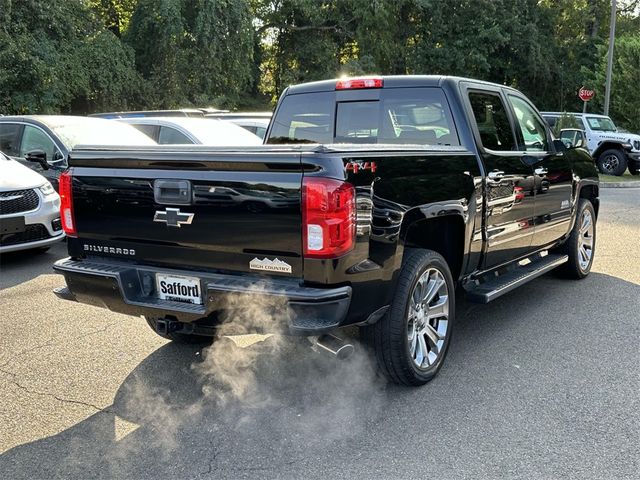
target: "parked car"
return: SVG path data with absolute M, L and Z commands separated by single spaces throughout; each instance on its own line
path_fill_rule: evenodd
M 61 299 L 103 306 L 117 312 L 144 317 L 157 334 L 177 342 L 192 342 L 214 337 L 229 311 L 251 304 L 265 312 L 257 326 L 249 313 L 242 325 L 309 337 L 316 347 L 343 357 L 354 347 L 337 333 L 341 327 L 358 326 L 382 372 L 393 382 L 419 386 L 434 377 L 443 364 L 456 320 L 456 289 L 464 291 L 471 302 L 487 303 L 557 267 L 568 278 L 580 279 L 588 276 L 594 259 L 599 195 L 598 174 L 591 156 L 581 148 L 567 148 L 555 138 L 533 104 L 519 90 L 472 79 L 435 76 L 392 76 L 331 80 L 292 86 L 283 91 L 264 146 L 227 148 L 172 147 L 161 147 L 92 149 L 74 152 L 70 169 L 64 173 L 62 209 L 70 257 L 56 262 L 54 269 L 64 275 L 67 286 L 55 290 Z M 233 205 L 234 192 L 250 198 L 287 199 L 286 208 L 241 209 Z M 545 301 L 544 293 L 529 300 L 535 304 Z M 104 195 L 91 194 L 96 187 L 110 192 Z
M 582 146 L 588 150 L 593 157 L 601 173 L 611 175 L 622 175 L 627 168 L 632 175 L 640 175 L 640 135 L 620 131 L 609 116 L 586 113 L 541 112 L 543 116 L 549 125 L 553 128 L 562 115 L 568 115 L 574 118 L 583 134 L 578 133 L 575 128 L 563 129 L 559 134 L 565 144 L 571 141 L 582 142 Z
M 42 174 L 58 190 L 58 176 L 68 165 L 68 153 L 77 145 L 110 145 L 119 144 L 148 146 L 156 144 L 134 128 L 104 119 L 73 116 L 34 115 L 32 116 L 10 116 L 0 117 L 0 151 Z
M 205 118 L 214 118 L 226 120 L 239 119 L 257 119 L 270 120 L 272 117 L 272 112 L 239 112 L 220 111 L 216 112 L 205 112 Z
M 130 111 L 95 113 L 88 116 L 108 119 L 131 118 L 160 117 L 188 117 L 203 118 L 205 114 L 204 110 L 192 108 L 194 109 L 159 110 Z
M 217 112 L 206 112 L 205 115 L 206 118 L 230 121 L 246 129 L 260 137 L 262 139 L 264 139 L 272 114 L 271 112 L 236 112 L 221 111 Z
M 19 250 L 34 249 L 41 251 L 48 249 L 51 244 L 61 241 L 65 236 L 62 228 L 60 216 L 60 198 L 50 183 L 43 176 L 1 153 L 0 154 L 0 254 Z
M 161 145 L 196 144 L 215 146 L 227 146 L 258 145 L 262 143 L 261 138 L 230 122 L 195 118 L 161 117 L 155 118 L 149 117 L 147 118 L 122 118 L 117 120 L 136 128 Z
M 259 137 L 260 139 L 264 139 L 267 130 L 271 119 L 261 118 L 233 118 L 228 121 L 240 126 L 245 129 Z

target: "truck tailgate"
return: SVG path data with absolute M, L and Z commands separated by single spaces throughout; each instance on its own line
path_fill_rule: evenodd
M 302 167 L 299 153 L 259 147 L 263 151 L 241 152 L 222 149 L 184 148 L 179 152 L 171 152 L 165 148 L 138 150 L 109 150 L 89 149 L 73 152 L 70 163 L 72 168 L 74 213 L 78 236 L 69 243 L 71 256 L 99 256 L 161 266 L 222 271 L 249 272 L 302 277 L 301 234 L 301 193 Z

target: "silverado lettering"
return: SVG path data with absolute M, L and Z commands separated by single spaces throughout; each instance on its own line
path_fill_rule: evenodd
M 84 251 L 94 252 L 101 253 L 107 253 L 121 255 L 135 255 L 135 249 L 131 249 L 115 247 L 102 246 L 98 245 L 84 244 Z
M 69 169 L 59 178 L 70 258 L 55 263 L 68 285 L 55 291 L 60 298 L 107 306 L 110 310 L 143 317 L 157 333 L 176 342 L 215 338 L 221 310 L 240 295 L 246 302 L 272 300 L 274 319 L 284 319 L 274 329 L 308 337 L 321 350 L 343 357 L 353 349 L 339 329 L 357 325 L 362 343 L 377 360 L 380 370 L 392 381 L 409 385 L 422 385 L 437 374 L 445 358 L 456 319 L 456 290 L 463 291 L 468 302 L 487 303 L 555 268 L 564 276 L 580 280 L 589 274 L 594 259 L 599 195 L 598 173 L 587 151 L 567 146 L 555 138 L 538 111 L 524 95 L 513 88 L 471 79 L 439 76 L 392 76 L 333 80 L 290 86 L 281 96 L 263 146 L 230 148 L 197 146 L 111 147 L 83 147 L 72 152 Z M 175 206 L 163 201 L 166 214 L 159 219 L 153 182 L 179 184 L 190 195 Z M 127 243 L 122 255 L 135 255 L 135 261 L 89 255 L 93 253 L 118 253 L 120 249 L 93 245 L 102 241 Z M 186 228 L 168 228 L 164 221 L 189 223 L 179 208 L 199 217 Z

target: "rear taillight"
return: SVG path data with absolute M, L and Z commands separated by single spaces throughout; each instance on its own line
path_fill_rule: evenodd
M 349 183 L 333 179 L 320 177 L 305 177 L 303 181 L 302 197 L 303 231 L 303 256 L 313 258 L 333 258 L 343 255 L 352 249 L 355 241 L 355 188 Z
M 66 234 L 70 236 L 76 236 L 77 234 L 75 222 L 73 206 L 72 183 L 72 174 L 70 170 L 67 170 L 60 175 L 59 180 L 59 193 L 61 200 L 60 215 L 63 229 Z
M 378 77 L 364 77 L 362 78 L 351 78 L 341 79 L 336 82 L 335 90 L 339 90 L 355 89 L 378 88 L 383 88 L 383 79 Z

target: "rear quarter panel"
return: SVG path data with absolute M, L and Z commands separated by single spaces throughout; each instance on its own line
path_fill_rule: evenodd
M 366 320 L 369 315 L 391 302 L 404 252 L 405 236 L 410 226 L 415 222 L 450 216 L 462 219 L 464 225 L 463 272 L 478 265 L 482 247 L 482 179 L 477 157 L 463 148 L 448 147 L 417 151 L 400 151 L 344 152 L 321 159 L 303 158 L 303 164 L 316 165 L 315 169 L 305 168 L 305 175 L 329 176 L 345 180 L 355 185 L 357 200 L 357 239 L 354 251 L 338 259 L 328 260 L 304 259 L 305 282 L 323 284 L 350 284 L 354 291 L 349 317 L 353 323 Z

